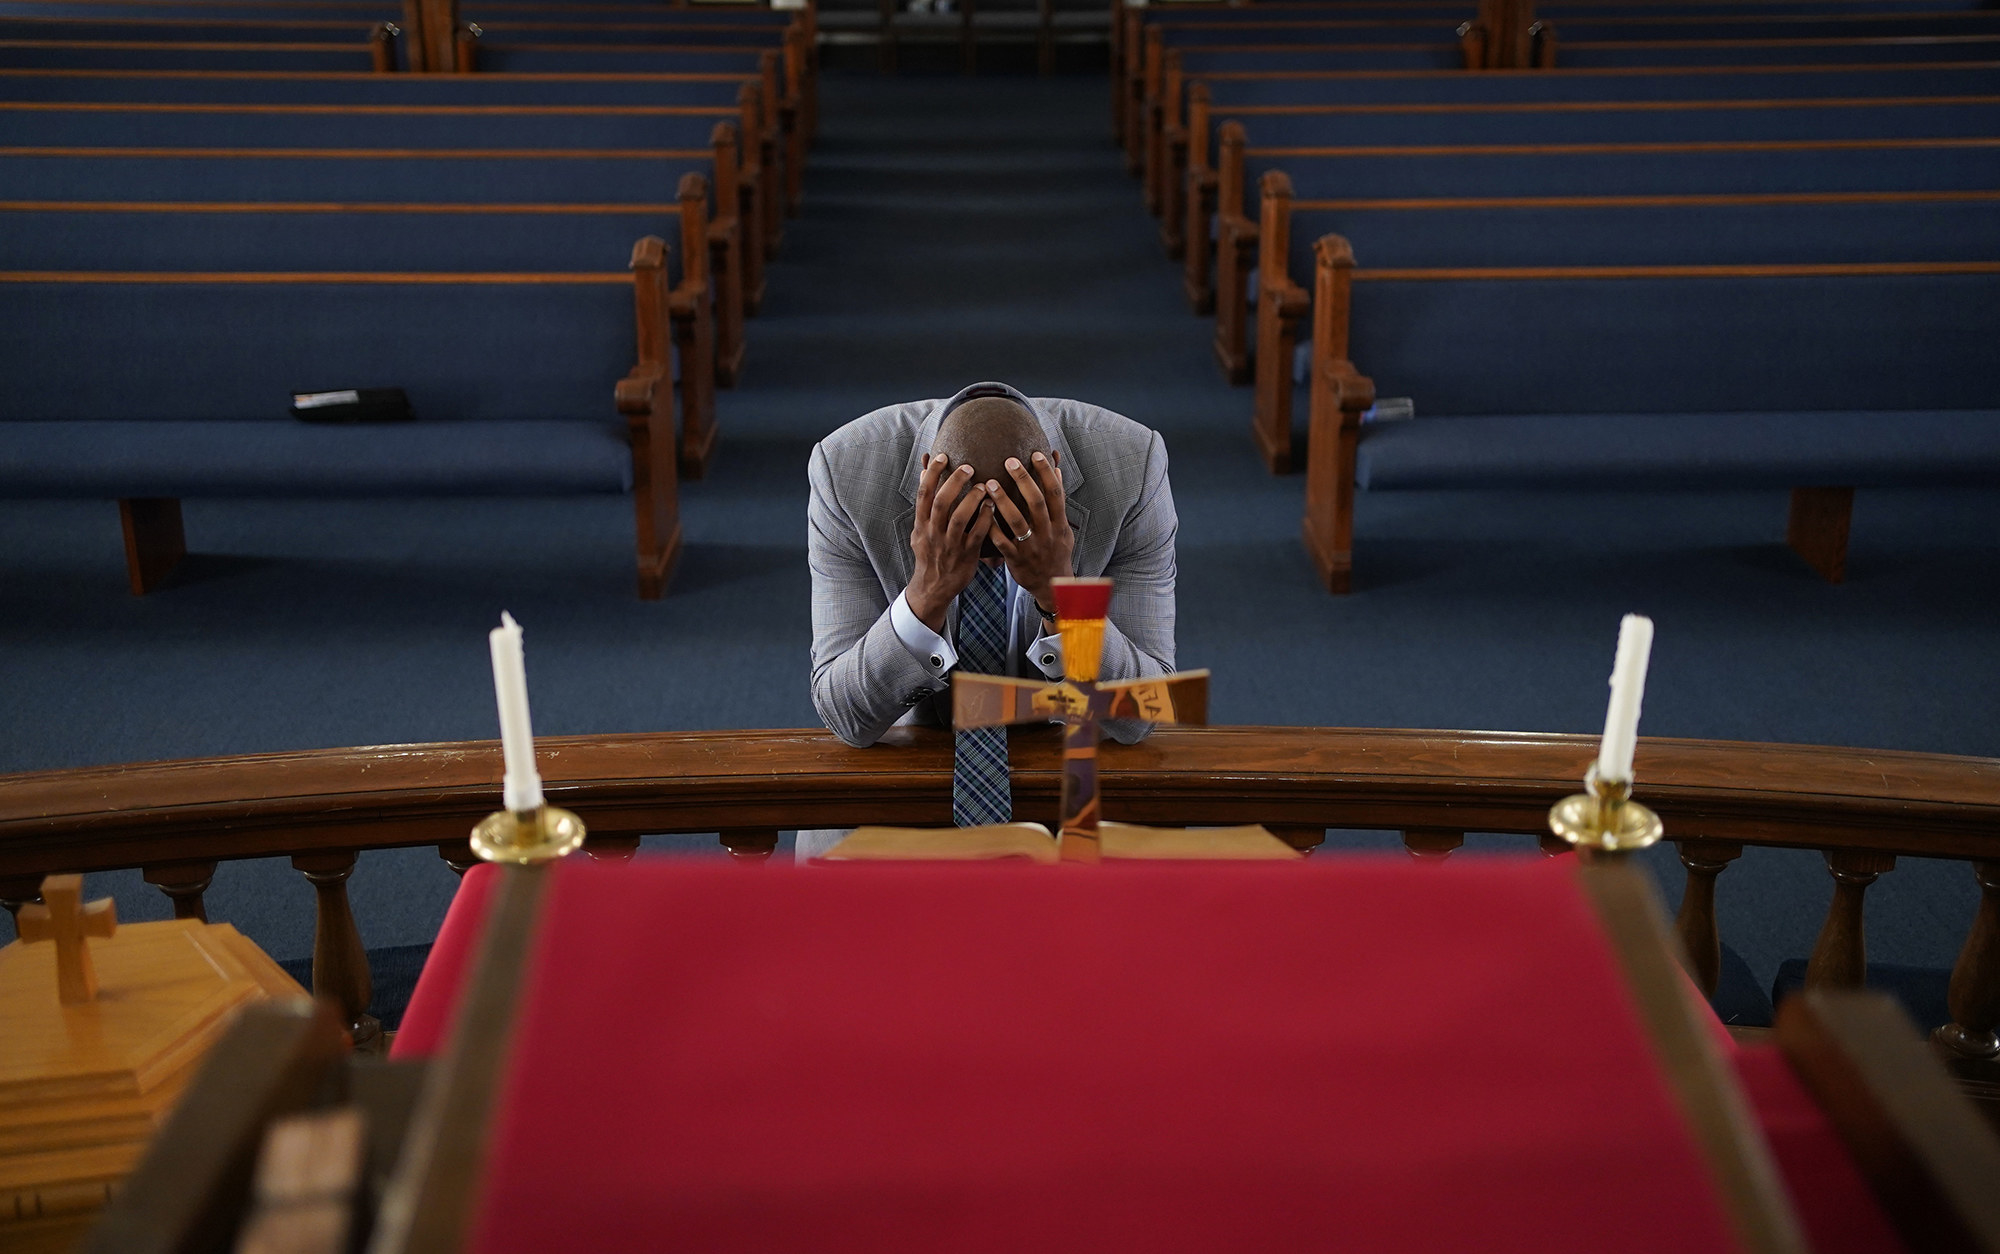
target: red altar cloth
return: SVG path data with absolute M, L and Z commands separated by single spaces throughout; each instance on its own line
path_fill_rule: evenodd
M 1086 871 L 932 864 L 796 871 L 643 859 L 620 867 L 570 861 L 554 867 L 472 1246 L 483 1254 L 589 1250 L 1204 1250 L 1273 1248 L 1690 1251 L 1735 1249 L 1705 1168 L 1658 1071 L 1605 942 L 1565 862 L 1463 859 L 1443 869 L 1353 857 L 1302 866 L 1133 864 Z M 493 876 L 483 867 L 468 874 L 396 1041 L 398 1055 L 424 1054 L 440 1042 Z

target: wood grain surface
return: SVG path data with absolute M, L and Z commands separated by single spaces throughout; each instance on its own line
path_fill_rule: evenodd
M 0 880 L 56 870 L 88 871 L 198 858 L 236 858 L 463 841 L 471 826 L 498 806 L 501 759 L 496 741 L 300 751 L 0 776 Z M 1539 733 L 1260 727 L 1164 728 L 1137 746 L 1103 745 L 1099 769 L 1109 819 L 1164 825 L 1251 823 L 1373 829 L 1544 832 L 1549 805 L 1575 790 L 1596 748 L 1595 736 Z M 878 747 L 854 750 L 821 730 L 686 732 L 541 738 L 536 748 L 551 802 L 580 813 L 594 834 L 942 823 L 949 813 L 952 740 L 940 730 L 898 728 Z M 1637 761 L 1638 795 L 1663 816 L 1669 837 L 1992 860 L 2000 851 L 2000 759 L 1832 747 L 1642 738 Z M 1018 817 L 1047 822 L 1056 819 L 1060 736 L 1036 727 L 1012 736 Z

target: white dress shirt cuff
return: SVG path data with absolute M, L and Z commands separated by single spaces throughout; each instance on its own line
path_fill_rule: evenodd
M 1052 633 L 1035 639 L 1028 649 L 1030 663 L 1046 678 L 1052 681 L 1060 681 L 1064 675 L 1064 658 L 1062 641 L 1059 634 Z
M 892 626 L 899 640 L 914 659 L 937 680 L 942 681 L 957 663 L 957 654 L 949 641 L 932 630 L 917 617 L 907 604 L 906 593 L 898 595 L 891 607 Z

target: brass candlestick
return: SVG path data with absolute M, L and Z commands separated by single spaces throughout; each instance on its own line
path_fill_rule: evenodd
M 575 813 L 545 804 L 533 810 L 523 811 L 504 810 L 490 815 L 473 828 L 470 839 L 473 851 L 485 861 L 526 864 L 549 861 L 572 853 L 582 845 L 586 834 L 585 825 Z
M 1586 857 L 1620 856 L 1653 845 L 1663 837 L 1664 828 L 1657 814 L 1631 798 L 1631 781 L 1609 781 L 1599 778 L 1594 763 L 1584 781 L 1589 792 L 1568 796 L 1551 808 L 1548 819 L 1552 831 Z

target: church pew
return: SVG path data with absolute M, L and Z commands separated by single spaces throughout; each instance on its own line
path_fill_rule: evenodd
M 1467 11 L 1446 6 L 1302 6 L 1262 4 L 1248 7 L 1158 6 L 1125 10 L 1131 38 L 1123 43 L 1120 70 L 1125 86 L 1114 94 L 1114 129 L 1125 138 L 1135 166 L 1142 144 L 1138 111 L 1159 86 L 1161 53 L 1180 47 L 1218 44 L 1284 46 L 1351 44 L 1372 39 L 1394 41 L 1399 22 L 1409 39 L 1457 44 Z M 1988 25 L 1992 16 L 1975 3 L 1910 6 L 1865 4 L 1836 14 L 1789 12 L 1797 6 L 1694 5 L 1658 7 L 1544 4 L 1537 12 L 1553 26 L 1559 22 L 1562 40 L 1671 38 L 1668 31 L 1722 38 L 1774 37 L 1797 32 L 1803 22 L 1827 22 L 1830 31 L 1883 34 L 1943 33 L 1967 24 Z
M 1170 108 L 1163 130 L 1161 180 L 1178 193 L 1162 197 L 1162 240 L 1171 253 L 1184 250 L 1184 287 L 1196 313 L 1213 310 L 1213 241 L 1186 250 L 1187 240 L 1208 241 L 1221 188 L 1216 128 L 1232 118 L 1259 130 L 1268 120 L 1321 117 L 1344 133 L 1356 125 L 1427 114 L 1472 129 L 1484 115 L 1509 116 L 1542 107 L 1603 113 L 1617 126 L 1652 109 L 1671 111 L 1676 103 L 1692 108 L 1799 109 L 1831 107 L 1817 102 L 1846 99 L 1857 110 L 1873 102 L 2000 95 L 2000 62 L 1950 67 L 1711 67 L 1698 73 L 1646 69 L 1578 70 L 1528 74 L 1254 75 L 1208 73 L 1189 83 L 1184 95 L 1185 127 Z M 1230 203 L 1255 180 L 1232 184 Z
M 734 217 L 712 232 L 708 208 L 711 180 L 730 163 L 733 138 L 725 124 L 706 147 L 592 155 L 580 150 L 412 148 L 267 150 L 255 148 L 58 148 L 33 156 L 0 149 L 0 202 L 79 205 L 137 201 L 156 205 L 180 203 L 459 204 L 494 211 L 521 204 L 590 207 L 645 202 L 679 202 L 690 216 L 682 223 L 683 247 L 701 246 L 700 353 L 682 361 L 684 379 L 694 398 L 692 432 L 708 430 L 709 394 L 717 378 L 737 379 L 744 352 L 741 242 Z M 690 475 L 704 472 L 710 440 L 690 438 Z M 690 175 L 700 190 L 700 206 L 691 208 L 684 199 Z M 512 268 L 547 269 L 531 252 L 512 263 Z M 468 232 L 492 219 L 472 217 Z M 95 268 L 123 266 L 108 257 Z M 215 269 L 245 268 L 220 262 Z
M 787 86 L 787 61 L 780 53 L 766 49 L 744 70 L 495 73 L 465 74 L 357 74 L 258 70 L 122 69 L 91 71 L 43 67 L 0 67 L 0 98 L 27 100 L 122 100 L 147 103 L 244 102 L 471 105 L 726 104 L 738 100 L 738 85 L 747 79 L 757 84 L 760 122 L 754 156 L 787 190 L 786 196 L 770 198 L 766 251 L 776 249 L 786 208 L 796 210 L 802 165 L 814 114 L 810 100 Z
M 783 209 L 793 217 L 799 212 L 805 151 L 810 139 L 814 107 L 810 102 L 810 58 L 800 53 L 795 39 L 781 49 L 726 46 L 577 44 L 556 42 L 495 42 L 476 30 L 459 42 L 461 72 L 537 75 L 566 74 L 740 73 L 759 77 L 772 130 L 767 163 L 784 172 Z
M 1893 137 L 1897 135 L 1962 134 L 2000 122 L 2000 90 L 1988 95 L 1711 100 L 1698 102 L 1613 101 L 1515 102 L 1493 105 L 1255 106 L 1231 108 L 1227 119 L 1242 123 L 1246 142 L 1253 132 L 1261 148 L 1341 142 L 1392 145 L 1511 142 L 1529 136 L 1549 142 L 1663 141 L 1686 133 L 1692 122 L 1710 133 L 1748 140 Z M 1212 107 L 1199 84 L 1190 108 L 1195 143 L 1190 149 L 1171 134 L 1166 176 L 1177 194 L 1161 196 L 1161 239 L 1171 257 L 1182 258 L 1188 221 L 1202 241 L 1197 256 L 1184 259 L 1191 303 L 1202 312 L 1214 297 L 1209 287 L 1211 236 L 1220 180 L 1226 177 L 1233 189 L 1254 185 L 1238 167 L 1245 159 L 1234 144 L 1221 155 L 1226 169 L 1217 169 L 1212 156 Z M 1244 215 L 1233 192 L 1225 204 L 1233 214 Z M 1194 173 L 1180 168 L 1193 161 Z
M 1256 416 L 1253 427 L 1268 466 L 1279 473 L 1290 468 L 1296 325 L 1305 288 L 1293 277 L 1313 274 L 1315 240 L 1336 230 L 1378 270 L 1585 267 L 1866 265 L 1885 261 L 1946 266 L 1969 259 L 2000 262 L 2000 183 L 1983 190 L 1540 196 L 1322 201 L 1303 211 L 1286 198 L 1287 180 L 1276 172 L 1268 177 L 1263 239 L 1275 245 L 1260 256 L 1256 305 Z
M 1963 59 L 1988 53 L 2000 32 L 2000 14 L 1968 10 L 1937 14 L 1896 16 L 1851 14 L 1829 25 L 1804 28 L 1796 21 L 1727 15 L 1582 20 L 1563 29 L 1561 65 L 1568 67 L 1737 63 L 1752 64 L 1820 60 L 1860 62 Z M 1309 24 L 1267 20 L 1213 24 L 1154 23 L 1146 28 L 1133 131 L 1127 138 L 1142 162 L 1151 158 L 1165 116 L 1178 117 L 1181 79 L 1212 71 L 1264 72 L 1409 68 L 1465 69 L 1456 24 L 1371 22 L 1348 19 Z M 1148 176 L 1149 203 L 1156 189 Z
M 1144 26 L 1127 87 L 1126 128 L 1122 133 L 1129 171 L 1140 172 L 1157 134 L 1166 96 L 1179 89 L 1168 58 L 1185 45 L 1287 49 L 1303 45 L 1318 46 L 1319 54 L 1306 54 L 1305 69 L 1458 69 L 1462 64 L 1454 31 L 1458 19 L 1353 16 L 1306 24 L 1293 20 L 1242 20 L 1220 26 L 1159 21 Z
M 741 314 L 723 294 L 704 295 L 715 272 L 735 258 L 709 230 L 700 177 L 691 175 L 680 188 L 682 199 L 649 204 L 534 204 L 518 206 L 468 203 L 145 203 L 0 201 L 0 270 L 81 273 L 104 270 L 189 273 L 235 272 L 584 273 L 612 270 L 630 253 L 632 239 L 656 233 L 680 240 L 683 265 L 674 300 L 689 324 L 683 336 L 691 355 L 674 363 L 680 415 L 680 475 L 701 479 L 713 460 L 718 435 L 714 417 L 714 385 L 727 369 L 731 381 L 741 366 L 741 337 L 726 350 L 719 342 Z M 706 258 L 690 251 L 706 239 Z
M 1206 82 L 1216 104 L 1216 85 L 1241 78 L 1286 80 L 1293 76 L 1427 68 L 1444 71 L 1463 68 L 1462 54 L 1448 30 L 1423 43 L 1396 44 L 1397 52 L 1320 36 L 1272 42 L 1192 40 L 1149 50 L 1131 136 L 1136 168 L 1142 172 L 1148 209 L 1158 214 L 1182 186 L 1186 159 L 1187 83 Z M 1564 40 L 1560 63 L 1563 68 L 1673 70 L 1683 66 L 1772 65 L 1829 63 L 1842 65 L 1897 64 L 2000 59 L 2000 15 L 1971 13 L 1958 16 L 1988 19 L 1925 38 L 1908 36 L 1828 39 L 1630 39 L 1605 37 L 1614 28 L 1588 27 L 1574 40 Z M 1233 95 L 1225 90 L 1221 101 L 1234 103 Z
M 180 917 L 207 917 L 203 896 L 220 860 L 292 855 L 320 876 L 318 993 L 339 1003 L 350 1023 L 366 1012 L 367 965 L 344 888 L 359 855 L 378 849 L 431 845 L 457 870 L 473 864 L 465 833 L 497 805 L 498 747 L 492 742 L 306 751 L 13 775 L 0 780 L 0 903 L 12 909 L 34 898 L 45 873 L 143 867 Z M 1995 760 L 1894 751 L 1645 738 L 1638 744 L 1639 797 L 1661 815 L 1687 872 L 1676 928 L 1695 982 L 1712 993 L 1720 966 L 1715 894 L 1746 845 L 1822 857 L 1839 884 L 1818 943 L 1801 934 L 1822 980 L 1850 987 L 1864 979 L 1866 888 L 1904 856 L 1965 860 L 1986 902 L 1970 927 L 1950 1000 L 1951 1024 L 1921 1024 L 1969 1075 L 1995 1055 L 2000 1015 L 2000 866 L 1990 857 L 2000 829 Z M 1401 829 L 1411 854 L 1431 863 L 1457 849 L 1467 831 L 1518 833 L 1532 852 L 1553 800 L 1572 792 L 1598 745 L 1594 735 L 1284 728 L 1162 728 L 1140 746 L 1104 745 L 1098 761 L 1113 818 L 1165 825 L 1261 822 L 1303 849 L 1321 844 L 1328 828 Z M 542 748 L 565 766 L 551 793 L 588 823 L 587 856 L 616 862 L 632 857 L 646 832 L 720 832 L 724 846 L 748 862 L 768 857 L 781 831 L 816 824 L 936 824 L 950 811 L 951 743 L 947 733 L 915 728 L 894 751 L 850 749 L 819 729 L 547 737 Z M 1016 737 L 1014 764 L 1018 813 L 1035 820 L 1055 815 L 1060 752 L 1053 738 Z
M 735 108 L 742 117 L 754 112 L 757 124 L 742 123 L 740 185 L 758 202 L 745 220 L 761 224 L 762 258 L 746 247 L 748 289 L 761 291 L 761 261 L 774 254 L 782 238 L 783 198 L 762 191 L 785 180 L 783 139 L 771 103 L 778 96 L 773 73 L 748 81 L 730 74 L 601 76 L 595 75 L 303 74 L 143 71 L 90 74 L 61 71 L 0 69 L 0 97 L 19 102 L 147 103 L 162 108 L 240 104 L 270 107 L 346 106 L 366 109 L 413 106 L 498 112 L 544 107 L 578 112 L 613 107 L 641 107 L 671 111 L 677 108 Z
M 134 592 L 155 586 L 186 549 L 178 502 L 182 497 L 632 492 L 635 499 L 639 595 L 660 596 L 678 555 L 670 349 L 687 361 L 698 352 L 687 307 L 700 285 L 669 291 L 664 244 L 650 236 L 633 247 L 629 270 L 561 273 L 5 271 L 0 284 L 23 329 L 0 344 L 11 393 L 8 420 L 0 423 L 0 492 L 120 500 Z M 407 388 L 418 421 L 345 427 L 300 423 L 285 414 L 291 392 L 379 386 Z
M 1287 273 L 1289 248 L 1262 238 L 1272 213 L 1289 218 L 1292 203 L 1303 201 L 1414 198 L 1973 190 L 2000 187 L 2000 133 L 1911 138 L 1787 140 L 1710 139 L 1729 130 L 1703 130 L 1700 111 L 1692 114 L 1682 139 L 1653 143 L 1596 142 L 1380 146 L 1358 145 L 1267 150 L 1240 163 L 1244 178 L 1281 173 L 1287 180 L 1286 202 L 1263 208 L 1256 223 L 1225 208 L 1239 184 L 1219 182 L 1216 248 L 1217 359 L 1232 380 L 1247 381 L 1251 368 L 1247 322 L 1252 258 L 1259 276 Z M 1232 155 L 1242 131 L 1232 123 L 1223 127 L 1224 171 L 1239 169 Z M 1304 271 L 1293 278 L 1302 288 Z
M 190 105 L 0 101 L 0 117 L 20 149 L 55 150 L 146 147 L 248 149 L 246 160 L 280 149 L 475 150 L 516 151 L 560 160 L 563 150 L 579 148 L 669 156 L 676 150 L 705 172 L 717 191 L 713 219 L 720 378 L 733 382 L 743 354 L 742 317 L 762 299 L 763 267 L 776 207 L 765 207 L 761 164 L 740 152 L 737 124 L 755 133 L 759 113 L 754 91 L 745 83 L 736 107 L 591 106 L 581 111 L 520 106 L 466 110 L 448 106 Z M 340 185 L 323 180 L 306 198 L 339 200 L 347 194 Z M 405 183 L 398 196 L 427 200 L 442 199 Z M 472 183 L 451 192 L 452 198 L 484 194 Z M 656 177 L 662 187 L 678 176 L 667 168 Z M 710 155 L 706 167 L 690 155 L 700 147 Z M 173 194 L 209 200 L 193 188 Z
M 2000 259 L 1836 264 L 1698 264 L 1358 268 L 1347 240 L 1332 234 L 1317 240 L 1314 290 L 1309 296 L 1268 275 L 1273 357 L 1288 351 L 1286 324 L 1312 316 L 1305 544 L 1328 590 L 1347 592 L 1352 568 L 1353 495 L 1358 488 L 1449 487 L 1612 482 L 1635 487 L 1787 486 L 1793 490 L 1788 542 L 1824 579 L 1841 581 L 1854 487 L 2000 482 L 2000 386 L 1982 366 L 2000 323 Z M 1416 398 L 1419 419 L 1363 434 L 1359 418 L 1378 388 Z M 1257 435 L 1268 456 L 1289 455 L 1290 432 L 1275 429 L 1293 386 L 1286 370 L 1274 385 L 1287 395 L 1261 413 Z M 1551 345 L 1587 369 L 1551 366 Z

